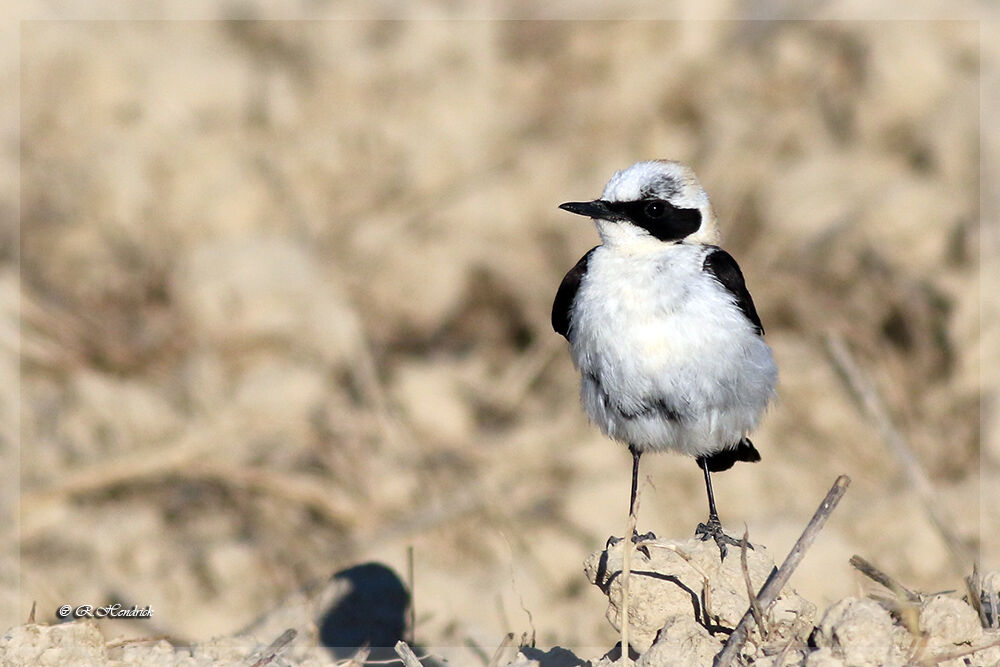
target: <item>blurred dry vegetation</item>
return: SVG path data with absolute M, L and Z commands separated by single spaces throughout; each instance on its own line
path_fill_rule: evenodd
M 428 646 L 495 646 L 504 633 L 536 630 L 539 645 L 571 645 L 590 658 L 614 643 L 601 596 L 581 576 L 582 559 L 625 525 L 629 456 L 586 423 L 565 342 L 548 327 L 551 299 L 562 275 L 598 239 L 591 225 L 555 209 L 560 202 L 596 196 L 612 172 L 639 159 L 662 157 L 691 162 L 714 202 L 729 248 L 742 265 L 780 366 L 781 397 L 754 438 L 764 461 L 716 477 L 723 522 L 783 555 L 837 473 L 853 475 L 851 491 L 792 583 L 821 606 L 860 589 L 847 558 L 858 552 L 909 585 L 932 591 L 961 588 L 960 575 L 877 429 L 854 403 L 827 357 L 825 335 L 842 334 L 932 480 L 967 554 L 980 546 L 980 475 L 996 483 L 1000 452 L 980 451 L 981 372 L 998 372 L 979 352 L 980 28 L 968 22 L 219 22 L 26 22 L 21 31 L 21 274 L 6 255 L 1 289 L 21 310 L 20 582 L 6 580 L 3 598 L 21 620 L 34 600 L 44 621 L 62 604 L 124 600 L 156 609 L 152 622 L 108 623 L 108 634 L 164 634 L 190 641 L 235 631 L 305 584 L 362 560 L 379 560 L 405 572 L 407 546 L 414 546 L 417 640 Z M 706 512 L 700 472 L 687 458 L 650 457 L 639 529 L 684 538 Z

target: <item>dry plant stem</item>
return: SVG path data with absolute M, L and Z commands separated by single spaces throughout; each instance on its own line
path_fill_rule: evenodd
M 741 545 L 741 567 L 748 595 L 751 610 L 758 628 L 760 629 L 763 638 L 766 639 L 766 634 L 765 625 L 763 621 L 763 614 L 749 574 L 749 570 L 747 561 L 748 529 L 744 528 L 743 541 Z
M 501 661 L 505 652 L 513 645 L 514 633 L 508 632 L 495 651 L 487 665 L 487 667 L 499 667 Z
M 155 636 L 131 638 L 113 641 L 105 644 L 105 648 L 109 650 L 135 644 L 144 643 L 164 641 L 170 641 L 171 637 L 168 635 L 159 635 Z
M 876 387 L 857 364 L 844 339 L 839 333 L 831 332 L 826 335 L 826 343 L 832 363 L 854 399 L 866 416 L 876 424 L 888 448 L 901 465 L 908 482 L 919 498 L 929 519 L 942 538 L 948 550 L 956 573 L 964 577 L 967 565 L 971 560 L 958 537 L 951 528 L 953 524 L 945 515 L 937 498 L 930 480 L 906 439 L 894 424 Z
M 350 658 L 346 661 L 335 663 L 339 667 L 361 667 L 366 664 L 368 657 L 370 654 L 370 648 L 366 647 L 362 647 Z
M 632 664 L 629 649 L 629 605 L 631 565 L 632 555 L 635 546 L 632 541 L 632 535 L 636 526 L 640 495 L 638 487 L 635 499 L 630 510 L 626 525 L 625 536 L 623 540 L 622 595 L 621 626 L 621 660 L 624 665 Z
M 786 642 L 781 651 L 778 655 L 775 661 L 775 667 L 781 667 L 783 666 L 788 653 L 795 642 L 795 638 L 794 637 L 787 642 Z
M 981 595 L 982 587 L 981 578 L 979 572 L 978 562 L 973 562 L 972 574 L 963 578 L 970 596 L 969 598 L 970 602 L 979 615 L 982 627 L 990 627 L 989 619 L 987 613 L 982 604 Z
M 995 629 L 1000 627 L 1000 617 L 998 617 L 998 595 L 994 584 L 995 578 L 991 578 L 989 587 L 988 596 L 991 612 L 990 627 Z
M 776 599 L 787 582 L 822 529 L 826 521 L 845 493 L 850 483 L 850 477 L 841 474 L 837 479 L 780 567 L 772 572 L 757 595 L 761 609 L 767 611 Z M 713 662 L 714 667 L 726 667 L 732 664 L 746 641 L 754 618 L 752 609 L 748 609 L 720 652 Z
M 920 632 L 918 627 L 916 632 L 909 626 L 906 627 L 912 639 L 908 649 L 905 664 L 908 665 L 918 664 L 928 644 L 929 638 L 927 634 Z
M 250 663 L 251 667 L 262 667 L 269 664 L 294 640 L 298 633 L 295 629 L 290 628 L 285 631 L 266 648 L 258 659 L 252 663 Z
M 398 641 L 395 646 L 395 651 L 402 661 L 405 667 L 421 667 L 421 664 L 412 650 L 404 641 Z
M 981 624 L 984 628 L 1000 629 L 1000 618 L 998 618 L 998 605 L 997 594 L 992 578 L 990 582 L 990 588 L 987 592 L 983 587 L 983 582 L 979 570 L 979 565 L 977 561 L 973 566 L 972 574 L 964 578 L 970 602 L 979 615 Z M 989 609 L 983 606 L 982 593 L 986 593 Z
M 873 580 L 891 591 L 899 597 L 904 598 L 909 602 L 918 603 L 921 601 L 921 597 L 901 584 L 889 575 L 879 569 L 858 555 L 853 555 L 849 561 L 852 566 Z
M 922 600 L 920 595 L 909 590 L 889 575 L 874 566 L 858 555 L 854 555 L 849 561 L 851 565 L 870 578 L 891 591 L 896 599 L 893 603 L 897 612 L 910 633 L 917 637 L 920 633 L 919 614 L 918 606 Z

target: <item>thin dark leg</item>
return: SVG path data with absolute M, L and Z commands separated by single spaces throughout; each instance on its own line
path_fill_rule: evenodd
M 641 454 L 642 453 L 631 445 L 630 444 L 629 450 L 633 458 L 633 462 L 631 484 L 631 490 L 629 508 L 630 515 L 634 515 L 638 486 L 638 479 L 639 465 Z
M 641 452 L 633 446 L 629 444 L 629 450 L 633 457 L 633 461 L 629 507 L 629 515 L 633 520 L 633 526 L 636 519 L 639 471 L 639 467 Z M 651 531 L 639 536 L 634 529 L 631 538 L 635 544 L 647 540 L 653 540 L 657 538 Z M 609 537 L 607 547 L 618 543 L 619 538 L 615 537 Z M 648 550 L 644 547 L 640 545 L 640 549 L 648 556 Z
M 727 554 L 727 545 L 743 546 L 744 541 L 726 535 L 723 531 L 716 507 L 707 458 L 699 458 L 698 462 L 704 473 L 709 506 L 709 517 L 707 523 L 699 524 L 696 529 L 696 536 L 700 536 L 702 540 L 714 539 L 720 549 L 720 556 L 724 560 Z M 752 545 L 747 542 L 747 547 L 753 549 Z
M 709 522 L 719 522 L 718 514 L 715 502 L 707 458 L 700 458 L 698 461 L 704 473 L 704 477 L 706 486 L 709 506 Z

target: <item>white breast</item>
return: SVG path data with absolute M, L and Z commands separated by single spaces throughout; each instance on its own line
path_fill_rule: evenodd
M 593 252 L 572 309 L 570 335 L 573 358 L 582 375 L 581 400 L 588 415 L 607 435 L 642 449 L 675 450 L 698 457 L 734 446 L 758 423 L 774 391 L 777 375 L 770 350 L 721 285 L 702 269 L 707 246 L 678 244 L 640 255 L 629 255 L 603 245 Z

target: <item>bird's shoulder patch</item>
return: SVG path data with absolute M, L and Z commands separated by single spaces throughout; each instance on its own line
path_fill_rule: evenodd
M 735 304 L 753 325 L 759 335 L 764 335 L 764 330 L 750 294 L 746 286 L 743 274 L 735 259 L 728 252 L 713 245 L 703 261 L 703 269 L 711 275 L 732 295 Z
M 553 305 L 551 317 L 552 326 L 555 331 L 568 339 L 572 307 L 583 277 L 586 273 L 591 256 L 598 246 L 597 246 L 586 253 L 564 277 L 557 291 Z

